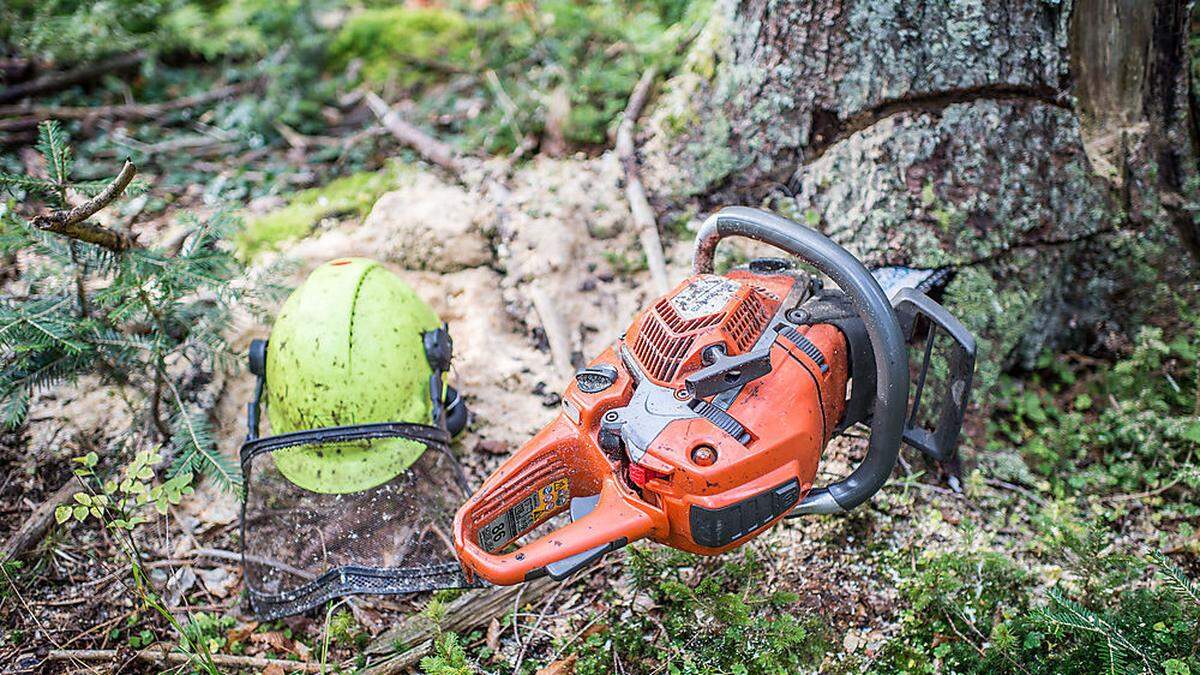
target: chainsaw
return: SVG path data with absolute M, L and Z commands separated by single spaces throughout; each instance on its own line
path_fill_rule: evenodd
M 955 449 L 970 388 L 975 356 L 974 338 L 944 308 L 916 289 L 903 289 L 890 301 L 869 271 L 847 251 L 816 231 L 762 210 L 732 206 L 705 221 L 698 234 L 692 275 L 640 312 L 622 337 L 576 374 L 563 395 L 560 414 L 497 469 L 455 515 L 453 540 L 464 571 L 496 584 L 513 584 L 548 574 L 560 580 L 631 542 L 644 538 L 695 554 L 716 555 L 741 545 L 787 516 L 846 512 L 870 499 L 887 481 L 904 440 L 937 459 L 949 460 Z M 907 338 L 912 336 L 919 317 L 945 331 L 957 347 L 948 363 L 951 382 L 934 429 L 917 426 L 930 362 L 930 351 L 918 372 L 912 409 L 908 409 L 910 379 Z M 814 487 L 819 461 L 828 440 L 859 421 L 870 425 L 868 454 L 848 477 L 824 487 Z M 733 235 L 767 243 L 826 274 L 839 288 L 829 289 L 785 259 L 757 259 L 722 276 L 713 273 L 717 243 Z M 510 544 L 566 510 L 572 522 L 516 547 Z M 926 323 L 926 342 L 931 346 L 934 330 Z
M 310 509 L 314 499 L 325 498 L 343 521 L 374 517 L 364 530 L 380 538 L 380 520 L 406 524 L 390 536 L 387 555 L 376 544 L 364 555 L 360 534 L 343 537 L 359 558 L 330 559 L 338 538 L 326 533 L 291 560 L 322 560 L 328 571 L 318 578 L 309 563 L 289 588 L 247 558 L 250 598 L 283 599 L 267 615 L 346 592 L 393 593 L 486 582 L 508 586 L 541 577 L 565 578 L 641 538 L 697 554 L 717 555 L 742 545 L 786 517 L 847 512 L 867 501 L 887 483 L 903 442 L 952 467 L 971 388 L 976 349 L 973 337 L 948 311 L 921 290 L 933 287 L 929 272 L 889 295 L 858 259 L 819 232 L 764 210 L 729 206 L 705 220 L 697 235 L 692 275 L 644 308 L 615 342 L 573 375 L 555 418 L 498 467 L 456 511 L 450 536 L 437 529 L 438 518 L 416 513 L 434 502 L 452 510 L 453 480 L 430 490 L 420 472 L 454 464 L 445 427 L 415 432 L 414 425 L 374 424 L 319 430 L 320 440 L 345 442 L 399 435 L 438 449 L 408 460 L 398 488 L 373 487 L 361 496 L 323 497 L 315 481 L 302 500 L 286 501 L 283 488 L 269 488 L 277 504 L 243 515 L 243 522 Z M 866 455 L 846 478 L 816 487 L 821 454 L 832 438 L 861 423 L 870 429 Z M 721 275 L 713 272 L 717 245 L 732 236 L 769 244 L 792 258 L 758 258 Z M 249 440 L 251 457 L 295 444 L 278 438 Z M 275 545 L 290 544 L 300 527 L 321 526 L 315 518 L 282 528 Z M 322 464 L 291 470 L 294 478 L 319 476 Z M 922 342 L 920 365 L 910 364 L 908 345 Z M 452 544 L 454 561 L 426 564 Z M 414 500 L 397 515 L 385 512 L 405 498 Z M 944 334 L 950 347 L 935 353 L 934 345 Z M 243 447 L 243 468 L 249 485 L 251 470 Z M 434 410 L 442 391 L 440 383 L 434 389 Z

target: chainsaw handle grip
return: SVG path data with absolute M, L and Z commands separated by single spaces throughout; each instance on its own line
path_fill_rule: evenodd
M 909 384 L 907 347 L 893 308 L 879 284 L 863 264 L 844 248 L 817 231 L 767 211 L 745 207 L 726 207 L 709 217 L 698 231 L 693 265 L 695 274 L 712 273 L 715 249 L 721 240 L 733 236 L 741 236 L 772 245 L 809 263 L 832 279 L 846 294 L 863 320 L 873 348 L 877 374 L 877 385 L 868 452 L 857 468 L 847 477 L 826 487 L 812 489 L 792 513 L 796 515 L 845 512 L 867 501 L 884 485 L 896 464 L 904 429 Z
M 589 513 L 557 530 L 549 532 L 509 553 L 499 555 L 485 551 L 475 539 L 476 532 L 467 531 L 467 522 L 474 505 L 479 503 L 477 494 L 456 516 L 455 535 L 461 562 L 464 568 L 494 584 L 511 585 L 549 574 L 557 579 L 564 578 L 603 555 L 649 535 L 654 525 L 651 515 L 629 502 L 613 479 L 603 480 L 598 502 Z

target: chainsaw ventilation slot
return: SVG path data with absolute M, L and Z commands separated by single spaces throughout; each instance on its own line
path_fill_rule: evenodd
M 771 295 L 765 295 L 757 288 L 739 288 L 732 310 L 727 312 L 725 308 L 708 315 L 687 319 L 682 317 L 668 298 L 660 299 L 645 316 L 637 331 L 632 350 L 634 355 L 649 377 L 663 383 L 672 382 L 692 349 L 699 334 L 709 328 L 719 327 L 724 330 L 738 352 L 743 352 L 752 347 L 772 314 L 765 301 L 774 302 Z
M 745 352 L 754 344 L 770 317 L 757 292 L 747 293 L 745 300 L 731 313 L 725 327 L 736 346 L 738 352 Z
M 259 619 L 272 619 L 309 610 L 337 597 L 353 594 L 398 594 L 467 585 L 456 559 L 451 538 L 454 513 L 467 496 L 462 472 L 435 428 L 403 424 L 373 424 L 298 432 L 248 441 L 242 448 L 241 459 L 246 495 L 242 514 L 243 570 L 251 608 Z M 300 486 L 277 467 L 294 467 L 295 452 L 311 457 L 397 451 L 398 446 L 408 459 L 419 453 L 407 468 L 398 465 L 399 474 L 383 483 L 351 492 L 316 492 Z M 292 463 L 276 462 L 292 454 Z

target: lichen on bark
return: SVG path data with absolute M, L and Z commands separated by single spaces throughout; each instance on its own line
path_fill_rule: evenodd
M 872 265 L 899 264 L 920 267 L 955 267 L 959 273 L 947 291 L 947 303 L 980 335 L 983 389 L 1005 365 L 1030 364 L 1040 350 L 1079 340 L 1103 325 L 1111 329 L 1111 304 L 1125 283 L 1106 238 L 1129 224 L 1129 205 L 1148 211 L 1143 200 L 1115 191 L 1112 166 L 1098 166 L 1092 149 L 1094 120 L 1080 114 L 1113 100 L 1128 101 L 1132 95 L 1103 98 L 1103 72 L 1128 72 L 1129 63 L 1108 64 L 1082 93 L 1101 102 L 1080 107 L 1073 84 L 1079 49 L 1101 50 L 1109 42 L 1080 39 L 1080 20 L 1071 1 L 1024 0 L 1010 3 L 883 0 L 718 0 L 698 61 L 713 66 L 702 72 L 686 69 L 665 84 L 662 102 L 648 124 L 644 169 L 646 185 L 663 207 L 699 201 L 703 208 L 725 203 L 769 203 L 822 229 Z M 1154 30 L 1147 68 L 1178 47 L 1171 38 L 1179 3 L 1164 0 L 1129 25 L 1130 30 Z M 1153 110 L 1144 97 L 1186 95 L 1186 77 L 1149 68 L 1160 94 L 1142 87 L 1139 109 Z M 1106 13 L 1097 24 L 1118 32 L 1130 0 L 1079 0 L 1086 11 Z M 1176 112 L 1175 125 L 1161 134 L 1174 148 L 1188 146 L 1177 117 L 1182 105 L 1154 100 Z M 1153 194 L 1151 159 L 1131 174 L 1139 189 Z M 1143 133 L 1137 152 L 1148 158 L 1156 147 L 1153 133 Z

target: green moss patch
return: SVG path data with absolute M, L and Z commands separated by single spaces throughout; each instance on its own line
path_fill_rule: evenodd
M 266 250 L 275 250 L 282 244 L 300 239 L 308 235 L 322 219 L 336 216 L 364 218 L 380 195 L 396 186 L 405 169 L 401 163 L 392 163 L 379 171 L 358 173 L 337 179 L 322 187 L 304 190 L 291 195 L 286 206 L 263 215 L 248 218 L 244 229 L 237 237 L 237 248 L 240 257 L 247 260 Z
M 346 21 L 329 49 L 336 65 L 344 68 L 352 59 L 358 58 L 363 60 L 363 77 L 367 82 L 381 83 L 394 79 L 402 86 L 409 87 L 434 83 L 448 70 L 465 70 L 470 66 L 475 44 L 468 20 L 460 13 L 449 9 L 392 7 L 383 9 L 371 9 L 355 15 Z

